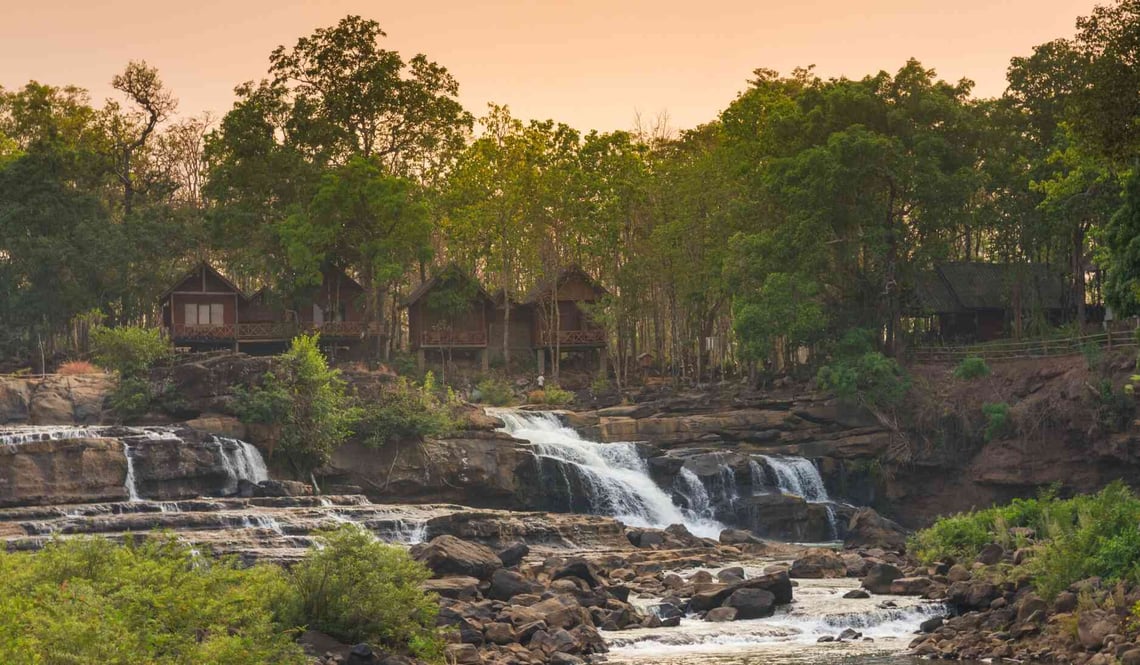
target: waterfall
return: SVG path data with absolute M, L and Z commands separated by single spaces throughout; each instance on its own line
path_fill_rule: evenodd
M 825 502 L 830 500 L 826 488 L 818 471 L 815 466 L 810 460 L 800 457 L 779 457 L 761 456 L 776 475 L 778 487 L 785 493 L 798 495 L 810 502 Z
M 237 493 L 239 486 L 239 481 L 243 479 L 255 484 L 268 480 L 268 471 L 263 459 L 257 449 L 249 443 L 235 439 L 217 436 L 215 440 L 218 446 L 219 454 L 228 478 L 225 493 L 230 494 Z
M 126 470 L 125 487 L 128 493 L 129 501 L 136 502 L 142 500 L 137 490 L 133 457 L 131 451 L 130 447 L 125 441 L 122 442 L 123 452 L 126 462 Z
M 814 463 L 805 458 L 792 456 L 761 456 L 776 475 L 778 488 L 784 493 L 797 495 L 811 503 L 825 504 L 831 539 L 838 538 L 838 531 L 835 512 L 821 476 Z M 752 469 L 754 487 L 758 486 L 756 482 L 759 469 Z
M 488 414 L 502 419 L 506 426 L 501 431 L 531 443 L 536 457 L 554 462 L 565 468 L 571 467 L 579 474 L 591 513 L 613 516 L 627 525 L 660 528 L 675 524 L 682 524 L 695 535 L 715 538 L 724 527 L 714 520 L 684 511 L 673 503 L 668 494 L 650 478 L 647 466 L 632 443 L 602 443 L 584 440 L 572 429 L 565 427 L 553 414 L 488 408 Z
M 689 506 L 688 510 L 696 517 L 701 518 L 714 519 L 714 512 L 708 491 L 697 475 L 687 467 L 682 467 L 675 479 L 674 484 L 676 491 L 685 498 Z

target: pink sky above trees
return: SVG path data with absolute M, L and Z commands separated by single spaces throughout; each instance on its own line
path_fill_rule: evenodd
M 219 118 L 231 105 L 235 84 L 265 76 L 271 50 L 354 13 L 377 20 L 389 35 L 384 46 L 409 56 L 420 51 L 451 70 L 460 82 L 462 102 L 478 117 L 491 101 L 509 105 L 517 118 L 554 118 L 583 129 L 624 129 L 632 126 L 637 112 L 648 119 L 667 111 L 671 127 L 686 128 L 711 119 L 744 87 L 754 68 L 765 67 L 787 73 L 795 66 L 814 64 L 821 75 L 858 77 L 883 69 L 895 71 L 912 55 L 946 79 L 973 78 L 982 97 L 1001 94 L 1009 57 L 1027 54 L 1034 45 L 1073 33 L 1074 20 L 1094 7 L 1094 0 L 800 0 L 796 1 L 718 0 L 699 2 L 672 0 L 522 0 L 389 2 L 333 0 L 206 0 L 183 2 L 39 0 L 34 2 L 4 2 L 0 33 L 0 86 L 12 89 L 31 79 L 58 85 L 73 84 L 88 88 L 97 102 L 112 93 L 109 80 L 133 58 L 154 64 L 178 99 L 180 116 L 209 111 Z

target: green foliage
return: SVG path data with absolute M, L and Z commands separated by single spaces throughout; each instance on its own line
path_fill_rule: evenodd
M 1107 432 L 1121 432 L 1127 430 L 1136 416 L 1137 409 L 1135 396 L 1129 393 L 1126 385 L 1123 390 L 1117 391 L 1109 379 L 1102 379 L 1096 389 L 1094 399 L 1097 423 Z
M 837 396 L 843 399 L 859 401 L 875 408 L 886 408 L 898 405 L 904 397 L 911 383 L 905 372 L 893 358 L 889 358 L 876 351 L 870 351 L 856 357 L 840 358 L 819 369 L 816 379 L 821 389 L 833 392 Z
M 982 409 L 986 421 L 982 436 L 987 442 L 1012 436 L 1015 432 L 1015 426 L 1010 414 L 1010 406 L 1005 403 L 984 403 Z
M 391 386 L 386 388 L 377 402 L 360 406 L 361 418 L 356 430 L 364 444 L 370 447 L 379 448 L 389 443 L 403 441 L 419 441 L 427 437 L 439 436 L 455 429 L 459 425 L 452 414 L 458 401 L 448 389 L 446 398 L 441 399 L 434 390 L 434 383 L 429 383 L 430 373 L 422 387 L 406 377 L 397 377 Z
M 167 340 L 163 339 L 158 329 L 126 326 L 113 328 L 98 326 L 91 331 L 91 350 L 93 359 L 97 365 L 109 370 L 118 372 L 121 377 L 132 377 L 144 372 L 157 362 L 169 356 L 172 350 Z
M 242 422 L 252 424 L 282 424 L 287 418 L 292 405 L 293 399 L 289 390 L 273 371 L 269 371 L 262 378 L 260 383 L 255 387 L 235 386 L 233 390 L 235 397 L 232 407 L 234 413 Z
M 333 452 L 351 435 L 353 426 L 360 417 L 360 411 L 352 405 L 339 371 L 330 368 L 319 347 L 319 335 L 302 335 L 293 339 L 289 350 L 277 358 L 277 370 L 264 376 L 261 385 L 251 389 L 239 391 L 234 411 L 246 422 L 281 426 L 277 445 L 288 457 L 298 473 L 306 474 L 328 462 Z
M 910 550 L 925 562 L 954 558 L 961 561 L 971 561 L 987 543 L 997 542 L 1009 548 L 1024 545 L 1011 531 L 1015 528 L 1027 528 L 1037 535 L 1038 543 L 1035 554 L 1022 566 L 1042 595 L 1051 597 L 1074 582 L 1092 576 L 1099 576 L 1110 582 L 1121 580 L 1140 583 L 1140 499 L 1122 483 L 1115 482 L 1096 494 L 1061 500 L 1050 492 L 1031 500 L 1016 500 L 1008 506 L 998 507 L 942 518 L 929 528 L 919 532 L 912 538 Z
M 991 373 L 990 368 L 984 359 L 979 357 L 966 357 L 954 369 L 953 376 L 959 379 L 970 380 L 987 376 Z
M 155 536 L 142 543 L 115 544 L 103 538 L 81 538 L 52 542 L 39 553 L 0 554 L 0 659 L 4 663 L 68 663 L 78 665 L 131 665 L 147 663 L 302 665 L 307 661 L 292 638 L 296 624 L 295 597 L 281 569 L 272 566 L 238 567 L 236 561 L 205 559 L 172 538 Z
M 802 276 L 784 273 L 773 273 L 766 276 L 761 286 L 754 292 L 738 297 L 734 305 L 734 329 L 741 341 L 745 355 L 751 359 L 765 359 L 773 354 L 777 340 L 781 340 L 790 355 L 803 345 L 809 345 L 820 337 L 826 328 L 827 318 L 819 298 L 819 288 L 815 281 Z
M 476 387 L 482 403 L 489 404 L 493 406 L 507 406 L 513 404 L 515 400 L 514 391 L 509 381 L 503 378 L 497 377 L 488 377 L 479 382 Z
M 155 399 L 150 384 L 146 379 L 135 377 L 122 378 L 108 398 L 111 409 L 121 421 L 129 421 L 146 414 L 154 403 Z
M 1103 260 L 1106 268 L 1105 291 L 1106 302 L 1120 318 L 1140 314 L 1140 170 L 1134 170 L 1125 183 L 1124 204 L 1110 219 L 1104 229 L 1103 238 Z
M 313 549 L 291 570 L 291 578 L 299 596 L 302 615 L 310 628 L 322 631 L 349 643 L 367 642 L 393 648 L 411 648 L 416 655 L 438 661 L 443 647 L 434 628 L 438 606 L 434 599 L 423 592 L 421 586 L 430 576 L 430 571 L 410 557 L 406 550 L 381 543 L 365 531 L 352 525 L 344 525 L 340 529 L 324 533 L 320 537 L 325 546 Z
M 1101 365 L 1103 358 L 1103 352 L 1099 344 L 1091 342 L 1080 345 L 1080 352 L 1084 357 L 1089 370 L 1097 370 Z
M 553 406 L 563 406 L 571 404 L 575 398 L 574 393 L 562 389 L 556 385 L 548 383 L 542 390 L 536 390 L 529 393 L 527 397 L 528 402 L 534 404 L 541 404 Z

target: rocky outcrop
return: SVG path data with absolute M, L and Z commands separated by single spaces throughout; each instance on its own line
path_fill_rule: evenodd
M 105 401 L 115 385 L 111 376 L 100 374 L 70 376 L 51 375 L 44 377 L 24 378 L 18 377 L 0 378 L 0 424 L 43 425 L 89 425 L 102 423 Z
M 245 451 L 239 449 L 240 443 L 184 428 L 156 430 L 127 427 L 83 427 L 41 434 L 53 437 L 5 443 L 0 432 L 0 506 L 42 505 L 118 501 L 128 499 L 128 448 L 134 473 L 133 485 L 141 497 L 158 500 L 168 500 L 234 494 L 239 489 L 240 472 L 235 462 Z
M 545 508 L 546 498 L 535 457 L 524 443 L 498 432 L 467 431 L 445 439 L 430 439 L 420 443 L 393 444 L 378 450 L 351 441 L 336 451 L 329 466 L 321 474 L 333 481 L 362 487 L 368 495 L 392 501 L 417 501 L 452 502 L 479 507 L 530 509 Z
M 115 438 L 79 437 L 73 439 L 26 442 L 16 446 L 0 446 L 0 507 L 28 505 L 42 505 L 124 500 L 129 497 L 125 485 L 127 469 L 122 443 Z

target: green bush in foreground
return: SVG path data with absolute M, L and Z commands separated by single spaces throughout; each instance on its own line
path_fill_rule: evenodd
M 50 543 L 42 552 L 9 554 L 0 550 L 0 663 L 55 663 L 73 665 L 136 665 L 140 663 L 223 665 L 235 663 L 300 665 L 306 662 L 299 646 L 293 641 L 294 593 L 280 568 L 266 566 L 240 569 L 231 561 L 196 557 L 188 547 L 168 538 L 156 537 L 139 544 L 117 545 L 103 539 L 77 539 Z
M 527 395 L 527 402 L 533 404 L 542 404 L 552 406 L 561 406 L 571 404 L 575 397 L 574 393 L 562 389 L 556 385 L 547 385 L 543 389 L 532 391 Z
M 982 409 L 986 421 L 983 436 L 987 442 L 1011 436 L 1015 431 L 1015 425 L 1010 415 L 1010 406 L 1005 403 L 984 403 Z
M 930 562 L 952 558 L 964 562 L 970 562 L 987 543 L 996 542 L 1009 549 L 1027 544 L 1024 527 L 1036 534 L 1034 553 L 1021 567 L 1033 580 L 1039 592 L 1049 598 L 1079 580 L 1097 575 L 1110 582 L 1120 580 L 1140 583 L 1140 499 L 1122 483 L 1116 481 L 1095 495 L 1084 495 L 1062 501 L 1049 493 L 1031 500 L 1016 500 L 1010 504 L 944 518 L 912 537 L 910 548 L 922 561 Z
M 984 377 L 989 375 L 991 371 L 988 365 L 984 359 L 979 357 L 966 357 L 958 364 L 953 372 L 953 376 L 958 379 L 969 380 Z
M 438 607 L 435 601 L 421 590 L 421 586 L 431 575 L 426 568 L 412 559 L 405 550 L 379 543 L 368 533 L 351 525 L 321 535 L 325 547 L 309 551 L 304 560 L 295 566 L 291 575 L 300 598 L 301 610 L 311 628 L 325 632 L 348 643 L 367 642 L 393 648 L 408 647 L 416 655 L 429 660 L 441 660 L 442 644 L 434 628 Z
M 322 547 L 312 549 L 290 572 L 272 564 L 241 568 L 235 560 L 202 557 L 172 537 L 158 536 L 120 546 L 102 538 L 79 538 L 55 541 L 38 553 L 0 553 L 0 664 L 112 665 L 302 665 L 308 662 L 293 637 L 309 626 L 351 643 L 367 642 L 434 661 L 442 661 L 442 643 L 434 627 L 437 608 L 434 598 L 420 590 L 430 573 L 401 548 L 384 545 L 356 526 L 321 534 Z

